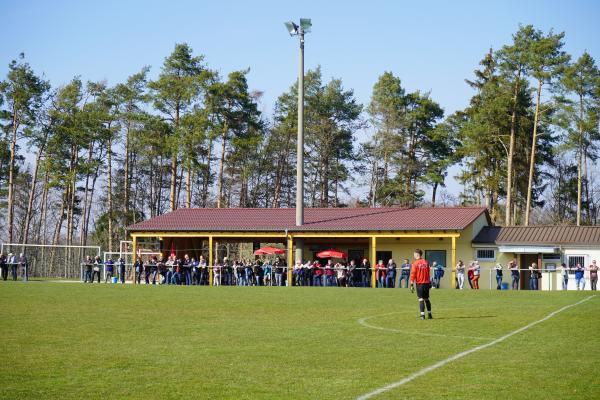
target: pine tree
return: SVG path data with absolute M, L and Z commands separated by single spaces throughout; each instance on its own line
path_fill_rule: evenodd
M 583 221 L 582 215 L 583 195 L 587 158 L 597 158 L 597 145 L 600 138 L 599 128 L 600 112 L 600 72 L 593 59 L 586 51 L 582 56 L 572 65 L 567 68 L 561 82 L 568 97 L 563 99 L 563 108 L 561 120 L 562 127 L 567 131 L 566 148 L 574 150 L 577 158 L 577 201 L 576 224 L 581 225 Z
M 554 34 L 551 30 L 546 36 L 540 31 L 536 31 L 535 35 L 535 39 L 531 47 L 531 55 L 529 61 L 529 67 L 532 77 L 537 80 L 536 98 L 529 169 L 527 195 L 525 210 L 524 225 L 528 225 L 530 220 L 530 214 L 532 199 L 533 182 L 537 163 L 537 155 L 536 148 L 538 140 L 538 130 L 540 115 L 552 109 L 551 105 L 543 105 L 541 102 L 543 85 L 548 85 L 552 86 L 559 77 L 570 57 L 562 50 L 563 44 L 564 33 Z
M 171 126 L 171 134 L 167 143 L 171 154 L 170 175 L 170 209 L 175 210 L 178 206 L 178 192 L 177 188 L 179 155 L 181 150 L 181 137 L 180 124 L 182 116 L 189 112 L 199 99 L 205 83 L 212 74 L 203 64 L 203 56 L 194 57 L 190 46 L 184 43 L 176 45 L 171 55 L 165 59 L 161 72 L 157 80 L 150 82 L 149 87 L 153 90 L 154 106 L 161 113 Z
M 28 63 L 23 61 L 25 54 L 21 54 L 18 61 L 14 60 L 9 63 L 7 76 L 5 80 L 0 83 L 0 96 L 3 100 L 1 104 L 3 108 L 0 116 L 6 121 L 5 128 L 10 133 L 9 146 L 10 152 L 8 164 L 7 223 L 7 239 L 9 243 L 13 243 L 14 217 L 14 199 L 16 171 L 15 164 L 17 157 L 17 141 L 25 128 L 35 127 L 37 113 L 42 106 L 45 94 L 50 88 L 49 83 L 35 74 Z
M 510 132 L 506 170 L 506 201 L 505 224 L 511 226 L 514 222 L 514 211 L 513 207 L 514 199 L 515 167 L 514 163 L 516 150 L 517 132 L 519 128 L 519 120 L 521 115 L 519 113 L 519 100 L 523 92 L 523 88 L 528 88 L 528 83 L 527 79 L 529 72 L 529 66 L 531 54 L 531 47 L 537 33 L 531 25 L 522 26 L 513 36 L 513 43 L 502 47 L 498 52 L 498 64 L 505 80 L 509 84 L 512 89 L 512 100 Z

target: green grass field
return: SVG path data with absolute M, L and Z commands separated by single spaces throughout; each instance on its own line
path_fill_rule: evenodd
M 417 298 L 407 290 L 391 290 L 319 288 L 173 287 L 37 282 L 0 282 L 0 399 L 167 399 L 172 398 L 227 399 L 352 399 L 393 382 L 455 354 L 486 343 L 591 295 L 587 292 L 517 292 L 433 290 L 434 321 L 417 321 Z M 466 356 L 375 398 L 379 399 L 541 399 L 600 399 L 600 297 L 594 297 L 498 344 Z

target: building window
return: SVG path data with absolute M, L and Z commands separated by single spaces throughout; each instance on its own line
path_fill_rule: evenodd
M 583 267 L 585 267 L 585 256 L 581 255 L 569 255 L 568 258 L 568 264 L 569 268 L 575 268 L 577 264 L 579 264 Z M 571 271 L 572 274 L 575 271 Z
M 549 271 L 556 271 L 556 264 L 554 263 L 547 263 L 545 264 L 544 265 L 544 270 Z
M 494 261 L 496 257 L 495 250 L 496 249 L 477 249 L 476 252 L 476 259 L 479 261 Z
M 443 266 L 447 266 L 446 259 L 446 251 L 444 250 L 425 250 L 425 259 L 429 264 L 430 265 L 435 261 L 439 265 Z

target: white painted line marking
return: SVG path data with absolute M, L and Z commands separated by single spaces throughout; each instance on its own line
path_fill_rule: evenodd
M 473 348 L 457 354 L 422 369 L 406 377 L 401 380 L 387 385 L 358 397 L 357 400 L 366 400 L 401 386 L 412 381 L 417 378 L 457 360 L 475 352 L 482 350 L 495 345 L 509 338 L 549 319 L 562 312 L 585 302 L 596 296 L 592 295 L 582 300 L 570 305 L 561 308 L 549 314 L 543 318 L 504 335 L 486 344 L 480 345 Z
M 487 337 L 467 336 L 459 335 L 439 334 L 427 332 L 413 331 L 390 328 L 381 327 L 367 322 L 371 319 L 380 317 L 388 315 L 397 314 L 397 312 L 392 313 L 382 314 L 361 318 L 357 320 L 358 324 L 368 328 L 391 332 L 406 334 L 410 334 L 426 336 L 441 337 L 448 337 L 464 339 L 486 340 L 490 340 L 494 338 Z

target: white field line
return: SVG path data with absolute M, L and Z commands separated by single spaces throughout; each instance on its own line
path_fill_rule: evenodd
M 543 322 L 568 309 L 574 307 L 592 299 L 596 295 L 592 295 L 582 300 L 554 311 L 542 318 L 527 325 L 506 334 L 488 343 L 474 347 L 470 349 L 454 355 L 432 365 L 424 368 L 406 377 L 401 380 L 387 385 L 365 394 L 358 397 L 357 400 L 364 400 L 369 399 L 401 386 L 412 381 L 417 378 L 457 360 L 473 353 L 495 345 L 517 334 L 527 330 Z
M 445 337 L 465 339 L 486 340 L 491 340 L 492 338 L 488 337 L 466 336 L 461 335 L 439 334 L 427 332 L 413 331 L 404 330 L 392 328 L 387 328 L 379 326 L 366 322 L 374 318 L 388 315 L 397 314 L 397 312 L 393 313 L 382 314 L 361 318 L 357 320 L 358 324 L 368 328 L 391 332 L 406 334 L 410 334 L 426 336 L 441 337 Z

